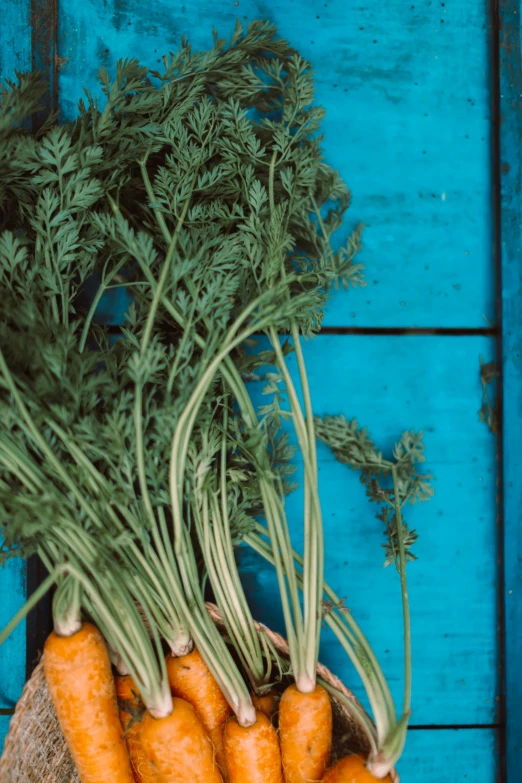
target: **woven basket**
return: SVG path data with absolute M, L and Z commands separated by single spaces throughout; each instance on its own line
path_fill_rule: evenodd
M 79 783 L 79 779 L 56 717 L 45 680 L 42 661 L 26 684 L 11 721 L 0 764 L 0 783 Z M 333 760 L 351 753 L 364 753 L 367 749 L 367 739 L 341 703 L 333 700 L 334 726 Z M 340 690 L 349 698 L 356 701 L 354 696 L 326 667 L 318 664 L 318 676 Z M 288 656 L 288 645 L 282 637 L 264 626 L 258 625 L 268 636 L 281 656 Z M 222 628 L 222 620 L 215 605 L 208 604 L 208 610 L 217 626 Z M 392 778 L 395 783 L 399 783 L 399 776 L 394 772 Z

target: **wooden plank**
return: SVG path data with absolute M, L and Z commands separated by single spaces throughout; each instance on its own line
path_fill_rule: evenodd
M 0 73 L 3 78 L 14 78 L 15 71 L 25 71 L 31 69 L 30 3 L 26 0 L 15 0 L 3 7 L 2 22 L 0 29 Z M 0 649 L 0 754 L 10 717 L 1 713 L 12 708 L 19 696 L 25 679 L 25 657 L 26 653 L 25 624 L 23 622 Z M 25 565 L 22 561 L 12 559 L 4 568 L 0 568 L 0 627 L 4 626 L 25 600 Z
M 522 643 L 522 472 L 522 393 L 521 336 L 522 323 L 521 270 L 522 246 L 521 238 L 522 214 L 521 177 L 522 155 L 522 122 L 521 105 L 522 81 L 520 31 L 520 0 L 504 0 L 500 5 L 500 107 L 502 121 L 500 127 L 501 223 L 503 383 L 503 418 L 504 514 L 505 624 L 506 752 L 507 780 L 511 783 L 522 780 L 522 680 L 520 674 Z
M 406 519 L 421 535 L 415 549 L 420 559 L 409 568 L 413 632 L 414 686 L 413 723 L 419 725 L 471 725 L 496 723 L 499 692 L 496 625 L 496 472 L 494 439 L 476 415 L 480 406 L 479 355 L 487 361 L 494 349 L 494 341 L 481 337 L 321 336 L 306 346 L 306 356 L 313 401 L 318 415 L 342 413 L 368 427 L 377 444 L 387 450 L 404 430 L 424 429 L 428 467 L 435 475 L 435 497 L 425 505 L 412 507 Z M 400 703 L 402 683 L 402 645 L 399 584 L 393 569 L 383 569 L 382 526 L 375 518 L 356 474 L 337 462 L 322 443 L 318 450 L 327 557 L 326 575 L 366 631 Z M 271 627 L 283 630 L 274 572 L 246 549 L 240 558 L 245 585 L 257 617 Z M 320 659 L 361 695 L 348 660 L 333 638 L 325 634 Z M 298 492 L 288 499 L 288 513 L 298 549 L 302 544 L 302 498 Z
M 341 171 L 355 194 L 349 224 L 363 221 L 367 226 L 361 260 L 367 267 L 368 288 L 355 296 L 335 296 L 326 319 L 329 326 L 388 326 L 481 327 L 494 318 L 491 214 L 488 1 L 453 0 L 444 4 L 427 0 L 351 3 L 340 0 L 203 0 L 190 3 L 159 0 L 152 4 L 134 0 L 61 0 L 59 25 L 60 107 L 65 117 L 73 116 L 84 85 L 93 89 L 100 64 L 113 69 L 117 58 L 132 56 L 156 67 L 161 55 L 176 48 L 183 33 L 188 34 L 196 47 L 210 46 L 212 24 L 225 36 L 231 32 L 236 16 L 243 20 L 261 17 L 275 21 L 282 32 L 313 64 L 317 72 L 317 97 L 327 110 L 325 146 L 328 160 Z
M 15 0 L 3 7 L 2 22 L 0 29 L 0 73 L 3 78 L 13 78 L 16 70 L 21 71 L 29 70 L 31 66 L 30 8 L 30 0 Z
M 26 668 L 25 664 L 26 648 L 25 623 L 21 623 L 17 628 L 0 648 L 0 710 L 6 712 L 14 707 L 21 693 L 25 679 Z M 18 559 L 11 559 L 7 565 L 0 569 L 0 628 L 3 628 L 25 601 L 26 587 L 26 574 L 25 563 Z M 9 722 L 11 716 L 0 714 L 0 754 L 2 749 Z
M 409 731 L 405 754 L 398 765 L 402 783 L 470 783 L 497 783 L 499 779 L 497 774 L 495 756 L 498 743 L 498 735 L 494 729 L 476 729 L 472 730 L 451 730 Z

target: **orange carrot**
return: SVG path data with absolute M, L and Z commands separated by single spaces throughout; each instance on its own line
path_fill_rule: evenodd
M 291 684 L 283 693 L 279 707 L 279 731 L 285 783 L 310 783 L 322 780 L 326 768 L 329 762 L 332 742 L 332 710 L 330 698 L 326 690 L 320 685 L 316 685 L 313 692 L 303 693 L 298 690 L 296 684 Z
M 206 729 L 210 731 L 224 722 L 233 713 L 216 681 L 198 650 L 194 649 L 191 653 L 180 657 L 168 656 L 166 661 L 169 684 L 174 695 L 187 701 L 193 706 Z
M 222 783 L 222 778 L 214 758 L 213 748 L 204 728 L 193 707 L 183 699 L 173 698 L 173 711 L 168 717 L 155 719 L 147 711 L 141 723 L 141 738 L 143 750 L 155 766 L 161 783 Z
M 166 662 L 168 679 L 173 695 L 188 701 L 195 709 L 213 744 L 216 762 L 226 778 L 226 764 L 223 746 L 223 722 L 233 713 L 216 681 L 198 650 L 194 650 L 188 654 L 180 657 L 168 656 Z
M 224 740 L 226 759 L 228 772 L 231 783 L 282 783 L 283 779 L 282 774 L 281 755 L 276 731 L 271 722 L 262 712 L 256 711 L 256 723 L 246 728 L 240 726 L 235 716 L 229 719 L 225 725 Z
M 358 755 L 352 755 L 339 760 L 336 764 L 327 771 L 323 779 L 323 783 L 374 783 L 377 779 L 366 767 L 366 762 L 364 758 Z M 385 783 L 391 783 L 392 778 L 388 775 L 383 779 Z
M 115 677 L 116 692 L 118 700 L 120 720 L 124 731 L 130 760 L 136 783 L 160 783 L 156 770 L 143 751 L 140 732 L 141 726 L 139 711 L 140 707 L 138 691 L 133 679 L 130 675 Z
M 135 783 L 120 724 L 115 688 L 108 651 L 100 632 L 91 623 L 84 623 L 79 631 L 70 636 L 61 636 L 52 632 L 44 645 L 44 670 L 49 690 L 58 719 L 82 783 Z
M 258 695 L 252 694 L 252 702 L 256 710 L 261 712 L 271 719 L 273 715 L 274 709 L 274 694 L 275 693 L 271 692 L 263 695 Z

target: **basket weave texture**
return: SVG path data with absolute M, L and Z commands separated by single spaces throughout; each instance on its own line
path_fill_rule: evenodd
M 77 773 L 58 722 L 45 680 L 42 661 L 40 662 L 26 684 L 11 721 L 0 763 L 0 783 L 80 783 Z M 350 753 L 367 752 L 367 739 L 341 703 L 333 700 L 334 728 L 333 756 L 335 760 Z M 318 664 L 318 675 L 355 702 L 355 697 L 327 668 Z M 259 624 L 258 631 L 266 634 L 281 655 L 288 656 L 288 645 L 280 635 Z M 208 603 L 209 612 L 218 627 L 222 627 L 221 617 L 216 607 Z M 399 783 L 399 776 L 394 772 L 393 777 L 394 783 Z

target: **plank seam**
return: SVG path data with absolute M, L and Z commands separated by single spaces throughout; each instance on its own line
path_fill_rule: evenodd
M 499 407 L 497 415 L 497 435 L 495 439 L 495 446 L 497 465 L 497 603 L 498 693 L 497 719 L 499 723 L 497 746 L 498 781 L 504 783 L 508 780 L 506 684 L 506 646 L 505 641 L 506 629 L 504 596 L 505 568 L 504 548 L 505 544 L 504 503 L 504 470 L 503 447 L 504 430 L 503 421 L 503 333 L 502 280 L 502 203 L 501 180 L 502 176 L 501 147 L 501 59 L 500 53 L 501 17 L 501 4 L 504 0 L 491 0 L 490 10 L 491 22 L 490 47 L 491 77 L 490 81 L 491 97 L 491 171 L 492 193 L 493 256 L 495 275 L 496 295 L 495 299 L 496 321 L 500 326 L 496 335 L 496 362 L 499 369 L 497 380 L 497 396 Z
M 492 730 L 490 729 L 498 730 L 503 728 L 502 724 L 498 723 L 486 724 L 482 724 L 430 724 L 412 725 L 408 726 L 408 731 L 432 731 L 455 730 Z
M 323 327 L 317 335 L 330 335 L 349 336 L 353 335 L 368 336 L 431 336 L 454 337 L 473 337 L 477 336 L 486 337 L 497 337 L 499 333 L 498 329 L 494 327 L 490 328 L 471 328 L 467 329 L 457 328 L 419 328 L 387 327 Z M 122 324 L 105 324 L 109 334 L 116 335 L 121 334 Z M 259 333 L 254 333 L 255 336 L 259 336 Z
M 320 334 L 359 335 L 380 335 L 403 336 L 418 335 L 453 336 L 489 336 L 493 337 L 497 336 L 499 331 L 496 327 L 472 328 L 430 327 L 322 327 Z

